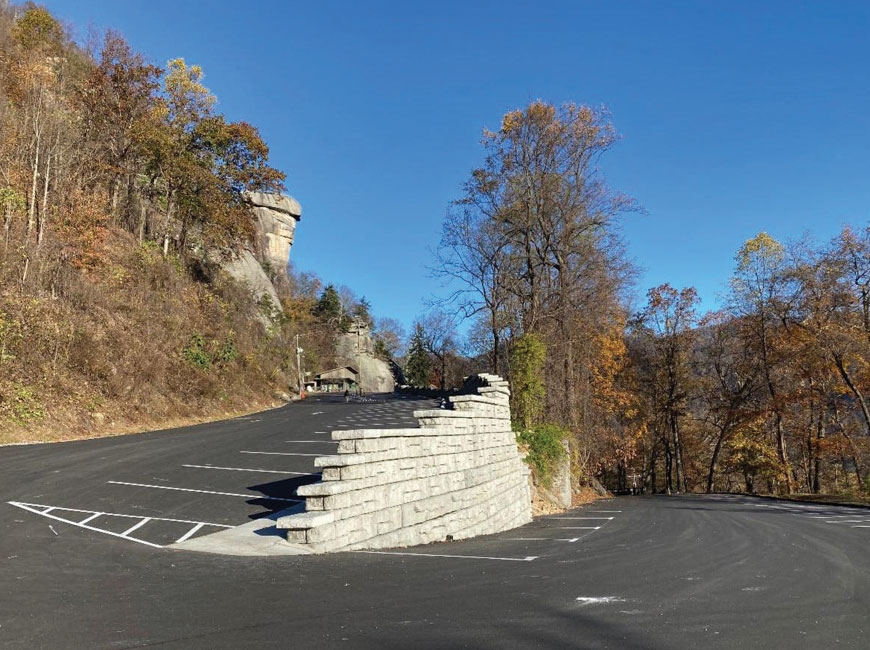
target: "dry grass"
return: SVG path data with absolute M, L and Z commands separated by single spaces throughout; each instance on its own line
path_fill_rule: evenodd
M 22 283 L 13 257 L 0 258 L 0 443 L 69 440 L 175 426 L 222 418 L 273 406 L 275 389 L 286 391 L 291 332 L 279 324 L 268 334 L 254 316 L 257 308 L 247 290 L 224 277 L 216 268 L 190 268 L 173 258 L 164 259 L 155 246 L 141 246 L 122 230 L 116 230 L 98 248 L 99 263 L 82 269 L 56 261 L 63 256 L 51 257 L 48 243 L 39 264 L 32 264 L 29 282 Z

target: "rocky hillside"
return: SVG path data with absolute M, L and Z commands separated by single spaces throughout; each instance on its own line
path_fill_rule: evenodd
M 0 5 L 0 213 L 3 223 L 0 251 L 0 443 L 92 436 L 213 418 L 269 406 L 298 387 L 297 340 L 304 341 L 304 368 L 325 369 L 336 363 L 335 344 L 343 324 L 319 308 L 324 289 L 315 274 L 288 273 L 287 258 L 302 208 L 286 193 L 283 173 L 269 165 L 269 150 L 256 128 L 245 122 L 230 122 L 216 110 L 215 96 L 202 84 L 203 70 L 178 58 L 160 68 L 132 49 L 118 34 L 107 33 L 95 54 L 78 47 L 51 13 L 34 5 Z

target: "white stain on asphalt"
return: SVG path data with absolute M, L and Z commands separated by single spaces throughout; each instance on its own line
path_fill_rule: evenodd
M 583 596 L 575 598 L 581 605 L 596 605 L 623 602 L 627 602 L 625 598 L 612 596 L 584 597 Z

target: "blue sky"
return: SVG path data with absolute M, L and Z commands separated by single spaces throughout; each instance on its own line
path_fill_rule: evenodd
M 139 51 L 159 65 L 176 56 L 203 67 L 206 81 L 228 118 L 256 124 L 271 148 L 272 164 L 288 173 L 287 190 L 302 203 L 303 217 L 290 258 L 296 265 L 368 298 L 377 316 L 392 316 L 409 325 L 430 297 L 444 292 L 428 271 L 447 205 L 458 196 L 470 170 L 482 162 L 481 130 L 498 127 L 502 114 L 537 99 L 559 104 L 565 101 L 608 106 L 623 141 L 600 162 L 610 186 L 636 197 L 647 213 L 625 218 L 623 228 L 629 254 L 642 271 L 637 284 L 638 301 L 654 285 L 696 286 L 704 309 L 716 308 L 733 268 L 737 247 L 762 230 L 785 242 L 810 233 L 823 242 L 847 224 L 866 227 L 870 202 L 870 2 L 613 1 L 463 2 L 300 1 L 50 0 L 44 5 L 86 37 L 89 27 L 117 29 Z

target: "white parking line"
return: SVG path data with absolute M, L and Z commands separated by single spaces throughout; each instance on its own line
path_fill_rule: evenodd
M 135 483 L 130 482 L 112 481 L 106 481 L 109 484 L 157 489 L 195 493 L 239 497 L 251 499 L 289 502 L 300 503 L 302 499 L 296 499 L 273 497 L 262 495 L 233 493 L 183 488 Z
M 558 520 L 613 520 L 615 517 L 585 517 L 563 516 L 551 516 L 547 517 L 543 517 L 543 519 Z
M 256 469 L 252 468 L 243 468 L 223 467 L 208 465 L 199 465 L 185 464 L 181 466 L 187 468 L 207 469 L 248 472 L 295 475 L 304 475 L 302 476 L 313 475 L 309 472 L 298 472 L 279 470 Z
M 557 527 L 558 530 L 599 530 L 601 526 L 576 526 L 574 527 Z
M 555 538 L 533 537 L 527 537 L 523 538 L 503 538 L 507 541 L 553 541 L 562 542 L 573 543 L 577 542 L 580 538 L 576 537 L 572 538 Z
M 498 557 L 461 555 L 438 554 L 403 552 L 381 551 L 370 551 L 362 550 L 353 552 L 357 553 L 407 556 L 445 558 L 458 559 L 491 560 L 500 561 L 529 562 L 535 560 L 539 556 L 528 556 L 521 558 Z
M 334 444 L 338 444 L 339 441 L 331 440 L 287 440 L 283 442 L 290 443 L 303 443 Z
M 79 509 L 50 506 L 12 501 L 8 504 L 35 514 L 44 516 L 57 521 L 95 532 L 101 533 L 131 541 L 155 548 L 164 548 L 163 546 L 127 535 L 151 521 L 163 521 L 193 524 L 197 525 L 197 530 L 204 526 L 209 526 L 221 528 L 232 528 L 233 526 L 203 522 L 196 522 L 187 520 L 167 518 L 145 517 L 127 514 L 98 512 Z M 86 523 L 100 516 L 104 516 L 136 519 L 141 520 L 122 534 L 89 525 Z M 87 512 L 90 516 L 81 521 L 74 521 L 49 513 L 53 511 L 58 511 L 82 514 Z
M 253 451 L 243 450 L 238 453 L 248 454 L 265 455 L 292 456 L 313 457 L 323 456 L 324 454 L 303 453 L 287 452 L 271 452 Z
M 174 543 L 180 543 L 185 541 L 201 529 L 205 524 L 199 523 L 190 529 L 187 533 L 186 533 Z
M 121 534 L 122 537 L 127 537 L 127 536 L 146 524 L 151 521 L 151 518 L 146 517 L 137 523 L 132 526 Z

